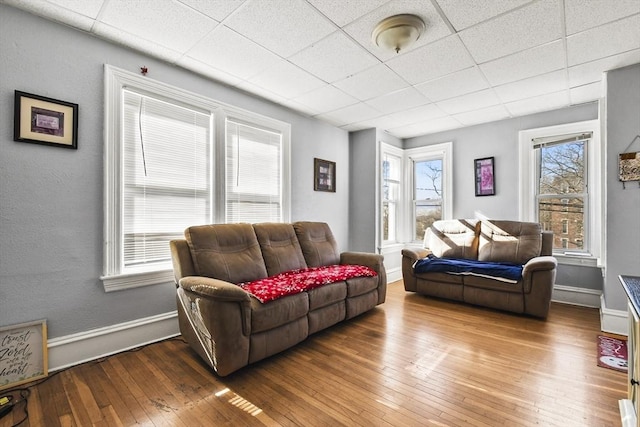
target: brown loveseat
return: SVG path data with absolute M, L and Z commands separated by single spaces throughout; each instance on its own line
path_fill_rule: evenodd
M 474 220 L 460 219 L 436 221 L 425 233 L 425 249 L 403 249 L 402 269 L 405 290 L 427 295 L 461 301 L 482 306 L 545 318 L 548 314 L 553 286 L 555 280 L 557 261 L 552 255 L 553 234 L 542 230 L 540 224 L 524 222 L 499 220 Z M 449 258 L 520 264 L 524 266 L 521 278 L 514 283 L 508 283 L 485 275 L 453 274 L 446 272 L 437 272 L 415 273 L 414 266 L 419 259 L 425 258 L 430 253 L 439 258 Z
M 177 292 L 179 327 L 183 336 L 194 350 L 221 376 L 225 376 L 247 365 L 284 350 L 302 341 L 310 335 L 346 319 L 352 318 L 386 301 L 386 274 L 381 255 L 356 252 L 338 252 L 336 242 L 328 224 L 315 222 L 297 222 L 292 224 L 278 223 L 248 224 L 219 224 L 189 227 L 185 232 L 186 239 L 171 241 L 171 248 Z M 374 277 L 356 277 L 328 284 L 263 303 L 242 288 L 238 284 L 274 276 L 288 271 L 336 264 L 368 266 L 375 271 Z

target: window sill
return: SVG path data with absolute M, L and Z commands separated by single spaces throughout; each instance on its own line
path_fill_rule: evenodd
M 102 280 L 105 292 L 110 292 L 123 290 L 152 285 L 161 284 L 174 281 L 173 271 L 170 269 L 165 270 L 153 271 L 106 276 L 102 276 L 100 279 Z
M 599 263 L 599 259 L 591 255 L 569 255 L 562 253 L 554 253 L 553 255 L 557 260 L 559 265 L 587 266 L 585 267 L 601 267 Z

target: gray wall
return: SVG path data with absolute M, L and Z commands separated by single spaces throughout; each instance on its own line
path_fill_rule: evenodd
M 105 63 L 134 72 L 144 65 L 149 68 L 149 77 L 226 103 L 291 123 L 292 132 L 292 220 L 321 220 L 329 223 L 342 249 L 347 249 L 349 234 L 349 153 L 347 132 L 261 100 L 147 56 L 100 40 L 86 34 L 28 14 L 5 5 L 0 5 L 0 326 L 46 318 L 48 322 L 50 339 L 175 310 L 174 287 L 171 283 L 105 294 L 100 278 L 103 268 L 103 67 Z M 13 141 L 13 90 L 19 90 L 79 104 L 79 134 L 78 151 Z M 337 193 L 313 192 L 313 157 L 337 161 Z
M 444 142 L 453 142 L 453 186 L 454 190 L 453 211 L 453 218 L 472 218 L 478 213 L 491 218 L 517 220 L 519 216 L 518 183 L 519 177 L 519 137 L 518 133 L 522 130 L 596 119 L 598 118 L 598 106 L 596 102 L 559 110 L 541 113 L 418 137 L 405 140 L 405 148 L 412 148 Z M 558 269 L 557 284 L 561 285 L 601 290 L 603 281 L 600 268 L 562 265 Z M 473 159 L 485 157 L 495 157 L 495 174 L 496 196 L 475 197 Z
M 349 230 L 350 238 L 349 242 L 351 250 L 379 253 L 378 247 L 381 243 L 376 241 L 379 220 L 376 216 L 377 205 L 376 184 L 376 179 L 380 179 L 376 174 L 379 144 L 381 142 L 402 148 L 402 141 L 396 137 L 385 133 L 377 129 L 372 128 L 355 132 L 351 132 L 349 137 L 350 149 L 350 201 Z
M 628 182 L 625 190 L 618 178 L 618 154 L 625 152 L 640 152 L 640 140 L 637 140 L 630 146 L 633 139 L 640 134 L 640 63 L 632 66 L 608 72 L 607 80 L 607 205 L 607 218 L 606 222 L 607 240 L 607 258 L 605 288 L 605 301 L 608 309 L 626 310 L 626 297 L 618 279 L 618 275 L 631 275 L 640 276 L 640 188 L 637 182 Z

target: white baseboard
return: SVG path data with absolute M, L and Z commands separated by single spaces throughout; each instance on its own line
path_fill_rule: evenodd
M 387 283 L 391 283 L 402 279 L 402 269 L 400 268 L 393 268 L 395 269 L 391 269 L 387 270 Z
M 176 311 L 166 313 L 106 327 L 100 328 L 48 340 L 48 363 L 50 372 L 55 371 L 131 349 L 179 335 L 179 330 Z
M 600 314 L 601 322 L 601 331 L 628 336 L 628 312 L 625 310 L 615 310 L 606 308 L 604 297 L 601 297 L 601 304 Z
M 589 289 L 555 284 L 553 288 L 552 297 L 552 301 L 568 304 L 596 308 L 601 307 L 601 298 L 602 292 L 599 290 Z

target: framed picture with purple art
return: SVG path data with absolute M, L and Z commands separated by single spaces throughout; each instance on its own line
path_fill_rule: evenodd
M 78 113 L 78 104 L 67 102 L 19 91 L 15 90 L 14 117 L 14 141 L 27 142 L 73 149 L 77 149 Z
M 494 157 L 488 157 L 474 160 L 475 182 L 475 196 L 486 196 L 495 195 L 494 165 Z

